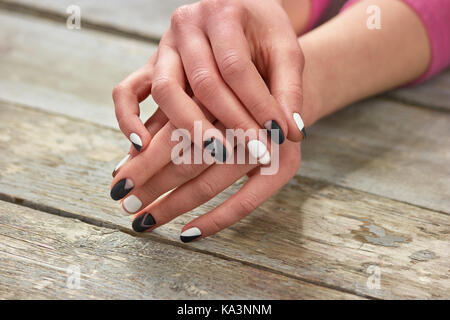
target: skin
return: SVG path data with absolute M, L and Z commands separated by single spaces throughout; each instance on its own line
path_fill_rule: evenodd
M 297 40 L 303 52 L 299 55 L 288 50 L 284 56 L 292 66 L 286 66 L 271 75 L 269 90 L 279 105 L 273 104 L 273 108 L 278 108 L 286 115 L 293 111 L 289 106 L 295 103 L 298 107 L 303 99 L 301 114 L 306 126 L 310 126 L 319 119 L 351 103 L 409 82 L 417 78 L 426 71 L 431 59 L 431 50 L 425 29 L 416 13 L 401 1 L 383 0 L 366 0 L 360 2 L 320 27 L 302 36 Z M 115 90 L 114 98 L 121 128 L 137 131 L 133 126 L 143 126 L 148 135 L 147 147 L 142 153 L 132 152 L 132 157 L 116 174 L 112 186 L 124 178 L 132 178 L 136 186 L 129 195 L 136 195 L 143 203 L 142 209 L 136 216 L 149 212 L 153 215 L 157 225 L 147 231 L 158 227 L 206 202 L 244 175 L 250 176 L 242 188 L 219 206 L 188 223 L 182 231 L 196 226 L 202 231 L 202 238 L 212 235 L 244 218 L 275 193 L 294 176 L 299 168 L 301 159 L 300 144 L 295 136 L 280 146 L 280 169 L 276 175 L 261 175 L 258 165 L 174 165 L 170 160 L 170 153 L 174 143 L 170 141 L 170 134 L 176 127 L 177 121 L 172 121 L 172 116 L 184 116 L 184 112 L 165 113 L 162 107 L 143 125 L 130 115 L 138 109 L 138 102 L 146 98 L 154 89 L 153 79 L 163 72 L 157 65 L 157 57 L 153 56 L 146 66 L 136 72 L 119 85 L 120 91 Z M 202 118 L 222 132 L 228 126 L 218 118 L 200 99 L 186 88 L 184 100 L 188 97 L 191 106 L 197 108 Z M 374 3 L 381 8 L 382 20 L 382 30 L 369 30 L 366 26 L 367 15 L 366 8 Z M 177 70 L 183 62 L 167 59 L 165 68 Z M 181 105 L 175 99 L 164 101 L 173 111 Z M 261 87 L 255 86 L 249 93 L 262 96 L 267 93 Z M 301 33 L 307 19 L 295 24 L 297 33 Z M 308 11 L 310 1 L 299 1 L 298 5 Z M 238 116 L 247 111 L 242 105 L 235 110 Z M 220 103 L 214 95 L 207 101 L 212 104 Z M 168 196 L 158 199 L 163 193 L 176 188 Z M 304 79 L 299 82 L 286 83 L 287 79 Z M 129 111 L 117 104 L 128 103 Z M 262 6 L 270 1 L 256 1 Z M 241 1 L 224 1 L 232 5 Z M 266 72 L 275 67 L 269 63 Z M 300 61 L 293 61 L 293 55 Z M 291 123 L 288 130 L 291 135 Z M 248 81 L 240 85 L 248 85 Z

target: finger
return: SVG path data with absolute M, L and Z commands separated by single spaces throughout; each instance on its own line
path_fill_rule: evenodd
M 151 137 L 139 117 L 140 113 L 139 103 L 145 99 L 151 93 L 153 66 L 154 55 L 152 59 L 143 67 L 134 72 L 114 88 L 113 93 L 113 98 L 115 106 L 115 111 L 119 126 L 121 130 L 139 152 L 149 144 Z
M 186 225 L 182 230 L 180 237 L 181 241 L 188 242 L 210 236 L 234 224 L 251 213 L 274 194 L 290 180 L 295 174 L 300 163 L 292 163 L 299 160 L 294 157 L 285 156 L 283 161 L 281 161 L 279 172 L 275 175 L 262 175 L 259 173 L 252 175 L 242 188 L 223 203 L 211 211 L 195 219 Z M 291 142 L 291 148 L 299 148 L 299 145 L 295 145 Z
M 195 178 L 189 181 L 162 198 L 147 207 L 135 216 L 132 226 L 136 232 L 140 232 L 149 231 L 170 221 L 180 215 L 195 208 L 211 199 L 249 171 L 257 165 L 246 164 L 242 165 L 217 164 L 211 166 Z
M 158 108 L 152 116 L 146 121 L 145 126 L 149 132 L 150 136 L 154 136 L 167 122 L 168 120 L 164 113 Z M 129 151 L 125 157 L 118 163 L 112 173 L 112 177 L 115 177 L 119 169 L 129 160 L 135 156 L 139 153 L 134 146 L 131 146 Z
M 271 67 L 269 71 L 270 89 L 272 93 L 282 107 L 286 117 L 289 129 L 288 139 L 292 141 L 300 141 L 306 138 L 306 132 L 305 125 L 302 118 L 303 101 L 302 90 L 302 76 L 304 61 L 303 55 L 301 50 L 294 33 L 294 35 L 286 35 L 289 39 L 281 41 L 278 40 L 277 44 L 273 46 L 269 54 L 270 65 Z
M 247 111 L 223 80 L 217 68 L 211 48 L 207 38 L 200 30 L 192 26 L 188 26 L 177 32 L 177 45 L 189 83 L 195 95 L 208 109 L 216 118 L 228 128 L 233 129 L 241 129 L 244 133 L 241 138 L 242 144 L 247 146 L 253 157 L 263 164 L 270 162 L 270 155 L 268 145 L 266 141 L 258 138 L 260 126 Z M 257 151 L 256 146 L 260 147 Z
M 201 152 L 201 149 L 194 145 L 190 149 L 185 151 L 190 153 L 189 163 L 185 163 L 177 164 L 177 161 L 173 161 L 168 164 L 152 177 L 142 186 L 133 190 L 121 203 L 121 212 L 124 214 L 134 214 L 143 207 L 146 207 L 165 193 L 175 188 L 196 177 L 209 167 L 212 164 L 202 161 L 196 165 L 194 152 Z M 225 127 L 218 122 L 217 127 L 223 134 L 225 131 Z
M 217 64 L 224 80 L 237 96 L 260 126 L 266 128 L 270 134 L 274 130 L 278 131 L 278 135 L 271 135 L 272 141 L 279 144 L 283 143 L 288 132 L 288 127 L 286 123 L 285 116 L 278 102 L 271 94 L 265 82 L 252 61 L 247 39 L 237 18 L 230 17 L 229 19 L 220 19 L 220 22 L 215 21 L 207 26 L 208 34 Z
M 191 97 L 184 91 L 185 81 L 182 62 L 177 52 L 167 43 L 163 39 L 160 45 L 158 59 L 155 65 L 155 69 L 152 93 L 154 99 L 170 120 L 173 125 L 186 135 L 192 139 L 192 142 L 202 149 L 204 145 L 211 152 L 217 161 L 224 162 L 228 158 L 230 147 L 222 135 L 205 116 L 201 110 Z

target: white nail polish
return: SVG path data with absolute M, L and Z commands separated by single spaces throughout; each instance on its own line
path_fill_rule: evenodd
M 270 163 L 271 162 L 271 158 L 269 152 L 267 152 L 264 156 L 259 159 L 258 160 L 259 163 L 263 165 L 266 165 Z
M 119 211 L 122 216 L 128 216 L 131 214 L 129 213 L 123 208 L 123 204 L 121 202 L 119 205 Z
M 123 200 L 122 205 L 125 210 L 129 213 L 131 213 L 131 214 L 136 212 L 141 208 L 142 204 L 142 203 L 139 198 L 134 195 L 131 195 Z
M 299 130 L 305 135 L 305 128 L 304 123 L 299 113 L 293 113 L 293 118 Z
M 131 133 L 129 137 L 130 140 L 138 151 L 140 151 L 142 147 L 142 142 L 140 136 L 135 133 Z
M 130 154 L 127 154 L 117 165 L 114 170 L 115 171 L 116 171 L 120 168 L 127 162 L 130 157 Z
M 268 151 L 266 146 L 261 141 L 257 140 L 252 140 L 248 142 L 247 147 L 251 155 L 255 158 L 262 164 L 266 164 L 270 162 L 270 155 Z M 266 163 L 264 163 L 260 161 L 264 161 Z
M 201 232 L 199 228 L 195 227 L 191 227 L 193 228 L 188 229 L 181 233 L 180 238 L 182 242 L 189 242 L 201 236 Z

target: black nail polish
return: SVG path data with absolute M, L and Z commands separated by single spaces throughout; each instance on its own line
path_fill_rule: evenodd
M 285 136 L 281 128 L 278 123 L 274 120 L 270 120 L 266 122 L 264 126 L 268 132 L 269 136 L 270 136 L 272 141 L 278 144 L 282 144 L 285 140 Z M 277 135 L 272 135 L 272 130 L 277 130 L 278 132 L 278 137 L 275 136 Z
M 191 227 L 193 228 L 188 229 L 181 233 L 180 238 L 180 239 L 183 243 L 187 243 L 192 241 L 200 237 L 202 234 L 199 228 L 195 227 Z
M 214 137 L 204 141 L 204 148 L 208 150 L 213 157 L 217 160 L 221 162 L 225 162 L 227 158 L 227 150 L 225 146 L 219 141 L 215 138 Z
M 306 139 L 307 135 L 306 133 L 306 129 L 304 127 L 301 131 L 305 139 Z
M 138 152 L 140 152 L 142 148 L 143 147 L 135 143 L 132 143 L 135 148 Z
M 134 231 L 139 232 L 143 232 L 154 226 L 156 222 L 153 216 L 149 213 L 145 213 L 136 218 L 132 223 L 132 227 Z
M 126 196 L 129 192 L 133 189 L 134 185 L 131 179 L 125 178 L 115 184 L 113 188 L 111 190 L 110 195 L 113 200 L 119 200 Z

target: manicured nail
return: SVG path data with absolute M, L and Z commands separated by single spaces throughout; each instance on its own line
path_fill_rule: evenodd
M 190 242 L 201 236 L 201 232 L 199 228 L 195 227 L 191 227 L 193 228 L 188 229 L 181 233 L 180 238 L 181 241 L 185 243 Z
M 257 140 L 252 140 L 248 142 L 247 147 L 248 148 L 251 155 L 258 160 L 259 163 L 264 164 L 268 164 L 270 161 L 270 155 L 268 151 L 266 146 L 261 141 Z
M 134 231 L 139 232 L 143 232 L 154 226 L 156 222 L 153 216 L 149 213 L 145 213 L 137 217 L 132 223 L 132 227 Z
M 278 123 L 274 120 L 268 120 L 264 125 L 264 126 L 268 132 L 268 133 L 271 138 L 271 140 L 278 144 L 282 144 L 284 142 L 285 138 L 285 136 L 281 128 Z M 278 135 L 272 135 L 272 130 L 276 130 L 278 133 Z
M 220 141 L 213 137 L 205 141 L 204 142 L 204 148 L 217 160 L 221 162 L 225 162 L 227 158 L 227 150 L 226 148 Z
M 114 170 L 112 174 L 112 175 L 114 178 L 116 174 L 119 169 L 127 162 L 130 157 L 130 154 L 127 154 L 117 165 Z
M 142 148 L 142 142 L 140 136 L 135 133 L 131 133 L 129 139 L 130 137 L 130 140 L 138 152 L 140 152 Z
M 125 178 L 117 182 L 111 190 L 110 194 L 112 199 L 115 200 L 119 200 L 126 196 L 133 188 L 134 184 L 132 180 L 128 178 Z
M 299 113 L 293 113 L 293 118 L 298 128 L 302 133 L 304 137 L 305 139 L 306 137 L 306 131 L 303 120 L 302 119 Z
M 142 203 L 138 197 L 134 195 L 131 195 L 123 200 L 122 205 L 125 210 L 126 211 L 131 214 L 136 212 L 141 208 L 142 204 Z

